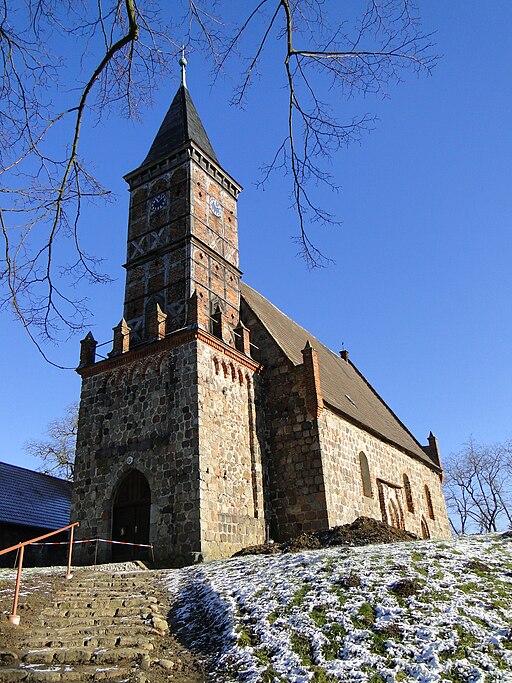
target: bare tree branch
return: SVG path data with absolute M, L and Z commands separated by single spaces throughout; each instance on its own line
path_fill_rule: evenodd
M 81 331 L 89 315 L 85 298 L 74 297 L 73 287 L 84 280 L 90 283 L 108 282 L 99 255 L 90 254 L 82 247 L 81 218 L 86 203 L 110 200 L 109 192 L 90 169 L 81 149 L 81 135 L 94 117 L 98 121 L 115 111 L 134 120 L 148 103 L 185 37 L 191 49 L 205 51 L 214 70 L 214 79 L 233 65 L 245 64 L 232 101 L 242 107 L 247 101 L 250 87 L 271 52 L 271 40 L 278 41 L 283 62 L 271 67 L 274 79 L 276 71 L 286 90 L 282 138 L 271 161 L 263 166 L 260 185 L 265 185 L 278 170 L 289 177 L 290 200 L 295 216 L 294 238 L 309 268 L 326 264 L 330 259 L 319 251 L 311 235 L 312 225 L 339 225 L 335 212 L 316 199 L 316 186 L 326 185 L 334 196 L 339 190 L 327 165 L 340 148 L 358 141 L 374 127 L 375 117 L 365 113 L 340 120 L 339 101 L 359 94 L 385 96 L 387 83 L 400 81 L 403 69 L 429 72 L 435 62 L 430 36 L 421 32 L 411 0 L 367 0 L 366 4 L 341 6 L 333 0 L 260 0 L 231 7 L 237 19 L 235 28 L 220 20 L 222 1 L 183 0 L 182 10 L 156 0 L 98 0 L 94 3 L 78 3 L 65 0 L 0 0 L 0 187 L 1 233 L 4 245 L 0 268 L 0 308 L 7 308 L 19 320 L 46 359 L 41 343 Z M 76 53 L 80 66 L 73 65 L 72 79 L 63 56 Z M 70 244 L 75 255 L 64 260 L 63 253 Z M 61 83 L 74 82 L 74 88 L 60 87 Z M 53 102 L 66 103 L 60 108 Z
M 445 465 L 445 485 L 447 505 L 452 515 L 452 523 L 457 532 L 463 534 L 475 529 L 481 533 L 495 532 L 505 525 L 512 529 L 512 473 L 508 467 L 512 451 L 510 443 L 487 446 L 483 446 L 470 439 L 461 452 L 451 457 Z
M 322 266 L 330 261 L 314 244 L 310 237 L 311 224 L 338 225 L 340 221 L 314 197 L 314 187 L 319 184 L 327 185 L 334 194 L 339 191 L 325 165 L 341 147 L 360 141 L 363 134 L 373 128 L 376 118 L 366 113 L 341 124 L 331 112 L 331 107 L 321 100 L 318 79 L 328 80 L 330 92 L 349 98 L 358 93 L 385 95 L 385 85 L 390 81 L 400 81 L 400 71 L 408 67 L 429 72 L 435 63 L 435 58 L 431 53 L 431 36 L 420 32 L 409 0 L 371 0 L 358 18 L 354 16 L 352 30 L 339 23 L 332 24 L 326 13 L 329 4 L 318 0 L 266 0 L 252 9 L 227 45 L 220 63 L 223 67 L 230 56 L 239 57 L 243 36 L 256 21 L 261 23 L 263 32 L 241 76 L 241 81 L 232 101 L 239 106 L 245 103 L 250 85 L 270 36 L 277 31 L 284 48 L 284 73 L 287 96 L 286 134 L 271 162 L 263 167 L 262 187 L 274 171 L 286 172 L 291 178 L 290 198 L 297 220 L 297 242 L 308 267 Z M 267 18 L 262 11 L 270 6 L 272 10 Z

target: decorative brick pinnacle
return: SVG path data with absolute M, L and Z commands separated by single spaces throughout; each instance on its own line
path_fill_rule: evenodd
M 302 352 L 303 358 L 303 369 L 304 373 L 306 406 L 308 411 L 315 419 L 319 417 L 322 412 L 324 406 L 320 380 L 317 353 L 308 340 Z
M 130 335 L 131 329 L 128 325 L 124 317 L 123 317 L 119 324 L 113 328 L 114 337 L 113 338 L 113 348 L 109 356 L 112 356 L 128 352 L 130 347 Z
M 154 340 L 161 340 L 165 338 L 166 332 L 166 326 L 167 314 L 163 312 L 159 304 L 156 302 L 155 308 L 150 318 L 149 323 L 149 339 Z
M 80 360 L 79 367 L 81 368 L 89 366 L 94 365 L 96 352 L 97 342 L 94 338 L 91 332 L 88 332 L 84 339 L 80 341 L 81 346 L 80 351 Z
M 246 355 L 250 357 L 250 332 L 248 328 L 244 325 L 242 321 L 239 321 L 238 326 L 234 329 L 235 337 L 235 347 L 240 351 Z

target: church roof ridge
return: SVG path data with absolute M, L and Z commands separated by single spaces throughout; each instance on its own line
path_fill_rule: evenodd
M 183 82 L 179 87 L 165 116 L 147 155 L 141 166 L 156 162 L 169 155 L 184 144 L 193 142 L 209 157 L 217 164 L 219 163 L 215 152 L 197 111 L 187 87 Z

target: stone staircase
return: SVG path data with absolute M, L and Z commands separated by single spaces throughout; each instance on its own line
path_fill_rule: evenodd
M 151 573 L 146 571 L 124 573 L 78 569 L 73 579 L 61 584 L 49 598 L 48 605 L 37 615 L 31 615 L 30 625 L 15 627 L 9 642 L 0 644 L 0 683 L 15 683 L 19 681 L 49 683 L 76 683 L 84 681 L 99 681 L 139 683 L 168 680 L 174 662 L 158 658 L 158 651 L 162 649 L 162 642 L 169 629 L 165 616 L 168 609 L 155 593 L 151 580 Z

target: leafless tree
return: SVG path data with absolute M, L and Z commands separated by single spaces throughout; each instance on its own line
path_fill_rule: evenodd
M 445 465 L 445 485 L 447 505 L 451 515 L 451 524 L 455 532 L 464 534 L 475 530 L 481 533 L 495 532 L 504 526 L 512 528 L 512 472 L 510 465 L 512 450 L 512 442 L 487 446 L 483 446 L 470 439 L 461 452 L 451 457 Z
M 47 438 L 43 440 L 34 440 L 26 442 L 25 451 L 42 462 L 38 471 L 72 481 L 73 479 L 78 417 L 78 402 L 69 405 L 64 416 L 49 423 L 46 434 Z
M 98 119 L 114 113 L 133 118 L 151 102 L 153 92 L 167 70 L 173 70 L 182 35 L 187 35 L 187 49 L 208 51 L 214 78 L 224 71 L 232 72 L 244 65 L 233 101 L 242 107 L 271 41 L 279 41 L 283 62 L 272 66 L 276 78 L 280 74 L 287 91 L 287 110 L 283 114 L 284 139 L 264 169 L 262 184 L 278 169 L 289 175 L 291 201 L 297 216 L 296 239 L 309 266 L 320 265 L 326 260 L 310 239 L 308 227 L 312 222 L 333 223 L 337 219 L 313 198 L 315 185 L 321 183 L 338 190 L 326 163 L 333 154 L 372 127 L 374 118 L 365 113 L 343 122 L 338 117 L 338 101 L 360 93 L 383 95 L 389 81 L 398 81 L 404 68 L 429 71 L 434 62 L 430 37 L 421 32 L 412 0 L 361 0 L 341 8 L 335 0 L 255 0 L 251 3 L 225 4 L 236 25 L 231 26 L 221 20 L 225 10 L 223 1 L 185 0 L 172 8 L 161 0 L 0 0 L 0 167 L 1 187 L 0 226 L 4 246 L 0 266 L 0 304 L 11 308 L 40 349 L 39 336 L 56 341 L 64 331 L 71 333 L 82 330 L 88 314 L 84 301 L 72 296 L 72 285 L 79 281 L 104 282 L 109 279 L 101 272 L 99 255 L 85 253 L 80 234 L 80 219 L 85 202 L 109 199 L 109 193 L 90 169 L 80 147 L 81 131 Z M 74 259 L 63 262 L 63 245 L 72 244 Z

